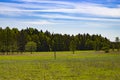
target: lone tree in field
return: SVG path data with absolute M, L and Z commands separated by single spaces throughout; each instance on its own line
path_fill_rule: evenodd
M 120 41 L 119 37 L 116 37 L 115 42 L 116 40 L 116 47 L 119 52 L 120 46 Z
M 34 50 L 35 52 L 37 48 L 37 44 L 35 42 L 32 41 L 28 42 L 25 46 L 25 50 L 29 52 L 31 52 L 31 55 Z
M 110 46 L 108 44 L 104 44 L 104 45 L 102 49 L 106 52 L 104 53 L 109 53 Z
M 69 50 L 73 52 L 73 55 L 76 49 L 76 44 L 74 40 L 71 40 L 69 48 L 71 49 Z

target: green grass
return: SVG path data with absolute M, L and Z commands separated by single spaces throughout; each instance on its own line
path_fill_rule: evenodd
M 0 80 L 120 80 L 120 54 L 115 52 L 107 53 L 91 51 L 78 51 L 74 54 L 71 53 L 73 52 L 57 52 L 57 58 L 58 59 L 54 60 L 53 52 L 34 52 L 33 54 L 27 53 L 25 53 L 21 55 L 19 54 L 18 56 L 17 54 L 13 55 L 0 55 Z

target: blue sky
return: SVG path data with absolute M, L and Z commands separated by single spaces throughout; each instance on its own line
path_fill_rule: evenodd
M 47 30 L 51 32 L 57 33 L 68 34 L 73 34 L 75 35 L 79 33 L 84 34 L 82 33 L 96 34 L 100 34 L 105 37 L 106 37 L 112 41 L 116 40 L 115 39 L 115 37 L 120 37 L 120 0 L 0 0 L 0 27 L 4 28 L 7 26 L 11 27 L 11 28 L 15 27 L 19 29 L 24 29 L 28 27 L 31 27 L 36 28 L 39 30 L 43 29 L 42 30 L 44 31 Z

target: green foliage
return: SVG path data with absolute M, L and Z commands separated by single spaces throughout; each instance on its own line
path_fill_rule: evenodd
M 120 49 L 120 41 L 119 37 L 116 37 L 115 42 L 116 40 L 116 47 L 119 52 Z
M 109 51 L 109 47 L 105 46 L 104 48 L 103 46 L 103 49 L 105 52 L 106 53 L 110 52 Z
M 53 53 L 54 52 L 43 52 L 32 54 L 22 53 L 26 55 L 23 55 L 16 56 L 10 55 L 0 56 L 0 80 L 120 80 L 120 55 L 118 54 L 113 53 L 107 54 L 101 53 L 103 54 L 99 54 L 99 51 L 96 55 L 94 51 L 76 51 L 76 54 L 72 55 L 71 56 L 71 52 L 58 52 L 57 55 L 58 55 L 56 60 L 54 60 Z
M 31 41 L 27 43 L 25 47 L 26 51 L 33 53 L 31 52 L 36 51 L 37 46 L 35 42 Z
M 69 47 L 72 52 L 73 50 L 73 55 L 76 49 L 76 44 L 74 40 L 71 40 L 70 45 L 70 47 Z
M 66 51 L 73 50 L 71 51 L 78 50 L 102 50 L 102 49 L 106 43 L 109 45 L 110 45 L 109 43 L 110 41 L 106 38 L 105 38 L 100 35 L 95 35 L 83 34 L 79 34 L 74 36 L 74 35 L 71 36 L 67 34 L 61 35 L 63 34 L 56 34 L 52 33 L 51 35 L 51 33 L 47 31 L 43 32 L 42 30 L 40 31 L 36 30 L 38 29 L 30 28 L 19 30 L 16 28 L 11 29 L 8 27 L 7 27 L 4 29 L 0 28 L 0 52 L 17 52 L 15 51 L 19 52 L 23 52 L 27 50 L 26 49 L 25 47 L 28 42 L 32 41 L 36 43 L 36 51 Z M 115 45 L 115 49 L 116 47 L 118 45 Z M 72 41 L 73 40 L 75 41 Z

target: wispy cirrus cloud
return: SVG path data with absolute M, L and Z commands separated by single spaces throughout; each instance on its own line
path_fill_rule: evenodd
M 65 19 L 78 20 L 82 20 L 95 21 L 101 21 L 114 22 L 120 22 L 120 20 L 118 19 L 105 18 L 101 18 L 89 17 L 83 17 L 79 16 L 81 17 L 75 16 L 66 15 L 58 14 L 40 14 L 42 15 L 36 14 L 38 15 L 33 15 L 35 16 L 45 18 L 52 19 L 50 18 L 57 19 Z
M 39 21 L 29 21 L 23 22 L 21 23 L 29 24 L 42 25 L 49 25 L 47 24 L 51 25 L 49 24 L 54 24 L 56 23 L 52 22 L 46 20 L 43 20 Z
M 98 34 L 96 33 L 101 34 L 105 36 L 109 36 L 107 37 L 112 40 L 116 35 L 119 36 L 120 32 L 119 33 L 120 19 L 120 4 L 116 2 L 115 4 L 110 6 L 106 5 L 107 2 L 111 4 L 111 2 L 115 2 L 115 0 L 98 0 L 100 1 L 92 0 L 83 0 L 85 1 L 79 0 L 56 0 L 11 0 L 7 2 L 1 1 L 0 2 L 0 26 L 4 27 L 7 26 L 17 27 L 20 29 L 22 29 L 28 27 L 32 27 L 41 29 L 46 30 L 44 29 L 49 30 L 53 32 L 59 32 L 71 34 L 83 33 Z M 103 2 L 101 1 L 105 1 L 105 3 Z M 92 3 L 95 2 L 97 3 Z M 104 4 L 99 4 L 102 3 Z
M 19 3 L 10 3 L 0 2 L 0 14 L 3 14 L 5 12 L 9 12 L 9 14 L 11 13 L 12 15 L 14 11 L 14 15 L 19 13 L 19 15 L 23 15 L 23 13 L 27 13 L 28 15 L 32 13 L 34 15 L 38 15 L 35 13 L 39 13 L 37 12 L 42 13 L 40 12 L 45 13 L 60 13 L 75 14 L 81 15 L 82 14 L 94 15 L 107 17 L 118 17 L 116 18 L 120 17 L 120 9 L 119 7 L 113 8 L 106 7 L 102 5 L 98 4 L 88 3 L 83 2 L 85 3 L 79 3 L 69 2 L 61 1 L 45 0 L 19 0 L 25 3 L 17 4 Z

